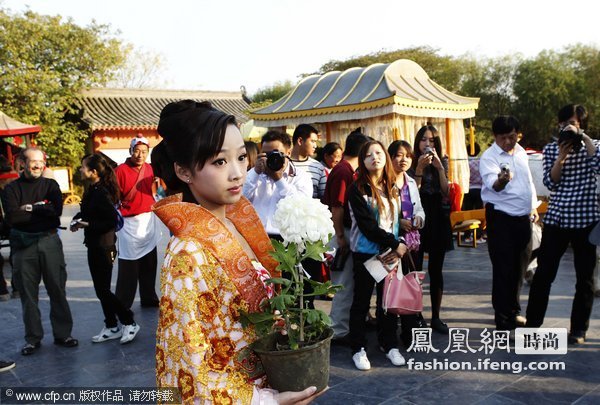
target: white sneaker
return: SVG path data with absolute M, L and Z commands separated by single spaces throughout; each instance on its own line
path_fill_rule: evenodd
M 108 328 L 104 327 L 100 332 L 98 335 L 92 337 L 92 342 L 94 343 L 98 343 L 114 339 L 121 338 L 122 334 L 122 329 L 118 326 L 114 328 Z
M 404 358 L 400 353 L 398 349 L 394 348 L 389 351 L 386 355 L 386 356 L 391 362 L 394 366 L 402 366 L 406 364 L 406 362 Z
M 357 369 L 362 370 L 370 370 L 371 366 L 364 348 L 361 348 L 361 351 L 356 353 L 352 356 L 352 359 Z
M 134 323 L 130 325 L 124 325 L 123 328 L 123 333 L 120 342 L 121 344 L 125 344 L 131 342 L 135 337 L 139 331 L 140 330 L 140 326 L 138 324 Z

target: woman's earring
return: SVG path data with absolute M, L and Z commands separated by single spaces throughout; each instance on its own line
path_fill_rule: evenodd
M 191 182 L 190 178 L 187 178 L 186 182 L 189 184 Z

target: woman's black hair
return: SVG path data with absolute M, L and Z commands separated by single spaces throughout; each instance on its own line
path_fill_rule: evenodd
M 401 147 L 404 147 L 406 151 L 408 156 L 412 159 L 414 158 L 414 152 L 412 147 L 409 142 L 402 140 L 396 140 L 391 143 L 388 148 L 388 152 L 392 160 L 395 157 L 398 151 Z
M 588 114 L 587 111 L 583 105 L 575 104 L 568 104 L 560 109 L 558 113 L 558 119 L 559 123 L 565 122 L 575 115 L 578 119 L 580 128 L 587 129 Z
M 323 148 L 323 154 L 331 156 L 332 155 L 338 150 L 343 150 L 340 144 L 336 142 L 328 142 Z
M 183 100 L 167 104 L 161 112 L 158 127 L 158 133 L 164 138 L 154 149 L 151 157 L 153 165 L 159 168 L 160 173 L 168 188 L 173 192 L 178 192 L 183 190 L 186 184 L 177 177 L 174 168 L 174 163 L 189 170 L 202 169 L 208 160 L 218 154 L 223 144 L 226 130 L 229 125 L 237 125 L 234 117 L 214 108 L 209 102 L 198 102 L 191 100 Z
M 427 124 L 420 128 L 418 132 L 416 133 L 413 144 L 414 146 L 414 156 L 412 166 L 415 170 L 419 158 L 422 154 L 420 149 L 419 144 L 421 140 L 425 135 L 426 131 L 430 131 L 433 136 L 433 140 L 434 148 L 437 154 L 440 159 L 442 158 L 441 141 L 439 138 L 438 131 L 433 125 Z
M 103 156 L 97 153 L 89 154 L 83 157 L 81 161 L 88 169 L 97 171 L 99 179 L 99 185 L 103 187 L 107 190 L 110 199 L 113 204 L 117 204 L 120 199 L 120 191 L 115 173 L 110 164 Z
M 332 156 L 337 150 L 341 150 L 343 153 L 343 150 L 340 144 L 336 142 L 329 142 L 323 147 L 318 147 L 315 152 L 317 157 L 317 160 L 324 163 L 325 165 L 325 156 Z

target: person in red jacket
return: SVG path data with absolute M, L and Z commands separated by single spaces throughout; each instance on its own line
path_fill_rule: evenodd
M 155 201 L 152 190 L 154 179 L 154 173 L 152 167 L 146 162 L 149 152 L 150 145 L 148 140 L 140 134 L 130 142 L 130 157 L 115 170 L 121 194 L 121 213 L 124 218 L 124 227 L 117 233 L 118 251 L 118 275 L 116 287 L 116 295 L 127 308 L 131 307 L 135 297 L 138 281 L 140 289 L 140 299 L 142 307 L 158 307 L 159 303 L 155 288 L 155 284 L 157 264 L 157 244 L 160 237 L 160 232 L 154 215 L 150 210 Z

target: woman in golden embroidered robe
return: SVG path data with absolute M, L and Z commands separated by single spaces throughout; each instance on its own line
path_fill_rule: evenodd
M 277 264 L 268 254 L 271 244 L 253 207 L 242 195 L 247 163 L 244 142 L 233 117 L 213 108 L 209 104 L 185 100 L 167 105 L 161 113 L 158 130 L 163 139 L 152 154 L 163 165 L 160 169 L 168 188 L 182 192 L 159 201 L 152 209 L 173 234 L 168 246 L 161 274 L 161 297 L 156 354 L 158 387 L 178 387 L 183 403 L 247 404 L 308 403 L 317 388 L 310 387 L 303 391 L 280 393 L 266 388 L 260 362 L 248 347 L 256 338 L 252 328 L 242 328 L 239 319 L 239 310 L 251 311 L 259 309 L 260 303 L 270 291 L 264 280 L 274 273 Z

